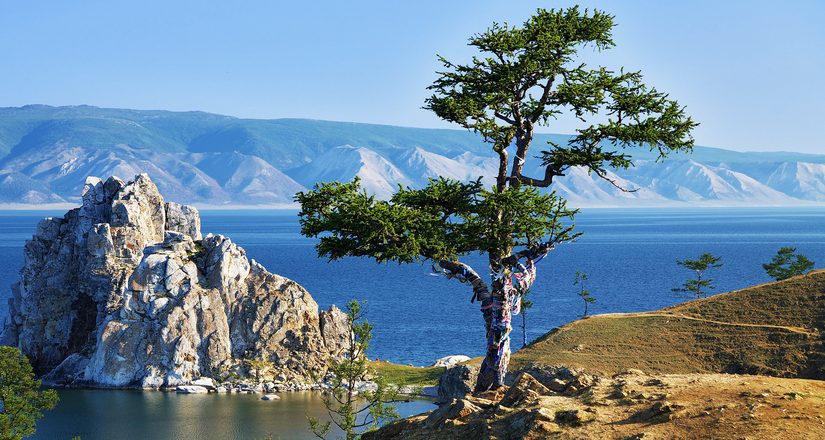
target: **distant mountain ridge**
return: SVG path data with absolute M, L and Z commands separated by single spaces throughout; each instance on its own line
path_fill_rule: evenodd
M 489 184 L 496 171 L 496 159 L 477 135 L 463 130 L 430 129 L 299 119 L 254 120 L 197 112 L 177 112 L 98 108 L 90 106 L 59 107 L 32 105 L 15 108 L 0 108 L 0 203 L 36 204 L 78 201 L 76 196 L 87 175 L 119 175 L 125 178 L 147 171 L 170 200 L 205 205 L 282 205 L 291 203 L 293 194 L 320 181 L 338 180 L 347 181 L 358 175 L 368 191 L 385 198 L 399 185 L 421 186 L 437 175 L 466 180 L 483 176 Z M 626 193 L 580 169 L 572 169 L 552 187 L 575 206 L 655 206 L 692 204 L 789 205 L 825 203 L 825 155 L 794 153 L 745 153 L 707 147 L 696 147 L 692 155 L 680 154 L 656 164 L 654 154 L 639 150 L 635 168 L 611 172 L 612 178 L 635 191 Z M 563 144 L 569 136 L 554 134 L 539 134 L 534 145 L 536 155 L 550 141 Z M 528 174 L 540 175 L 540 161 L 533 160 Z

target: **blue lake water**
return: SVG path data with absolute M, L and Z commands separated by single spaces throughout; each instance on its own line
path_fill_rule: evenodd
M 822 267 L 825 262 L 825 208 L 758 208 L 746 209 L 708 208 L 704 209 L 585 209 L 575 220 L 583 236 L 574 243 L 561 245 L 538 265 L 538 278 L 530 294 L 535 304 L 528 314 L 528 339 L 534 339 L 554 327 L 578 318 L 583 306 L 573 282 L 576 270 L 591 275 L 587 287 L 598 301 L 589 308 L 594 313 L 652 310 L 690 299 L 670 291 L 692 275 L 675 264 L 676 259 L 694 258 L 706 251 L 722 257 L 723 266 L 708 273 L 715 281 L 717 293 L 769 281 L 761 266 L 782 246 L 793 246 Z M 452 354 L 482 355 L 484 348 L 483 323 L 476 304 L 470 304 L 471 291 L 468 286 L 430 274 L 429 264 L 377 264 L 369 260 L 349 258 L 330 263 L 315 256 L 314 241 L 300 236 L 295 211 L 209 211 L 202 213 L 203 231 L 228 235 L 269 270 L 295 280 L 307 288 L 322 308 L 345 304 L 351 297 L 366 301 L 367 317 L 375 326 L 370 356 L 402 363 L 425 365 L 440 357 Z M 240 431 L 259 439 L 287 423 L 304 426 L 304 418 L 282 415 L 319 409 L 317 399 L 294 397 L 294 405 L 262 406 L 254 398 L 202 396 L 203 401 L 187 400 L 191 396 L 113 391 L 66 391 L 61 405 L 40 422 L 38 438 L 69 438 L 68 434 L 85 432 L 82 438 L 140 438 L 141 434 L 157 438 L 204 438 L 199 433 L 226 428 L 218 438 L 241 438 Z M 25 212 L 0 212 L 0 287 L 13 283 L 22 264 L 22 244 L 31 236 L 40 217 L 63 213 Z M 132 430 L 120 437 L 99 427 L 113 422 L 106 412 L 121 414 Z M 476 254 L 465 259 L 482 274 L 485 260 Z M 5 315 L 8 287 L 0 291 L 0 315 Z M 419 402 L 402 409 L 407 414 L 430 408 Z M 151 436 L 149 427 L 160 423 L 165 427 L 161 436 Z M 513 348 L 521 347 L 521 333 L 518 327 L 513 332 Z M 232 422 L 243 419 L 243 429 Z M 514 317 L 514 325 L 520 325 L 520 317 Z

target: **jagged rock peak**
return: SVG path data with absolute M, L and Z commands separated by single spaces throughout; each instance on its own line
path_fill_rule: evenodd
M 14 284 L 7 318 L 0 343 L 18 346 L 50 383 L 77 385 L 154 388 L 182 384 L 200 376 L 221 379 L 245 375 L 254 359 L 257 378 L 279 378 L 281 382 L 306 383 L 323 374 L 329 357 L 340 355 L 347 341 L 346 316 L 336 307 L 321 313 L 308 291 L 293 281 L 268 272 L 263 266 L 247 258 L 246 251 L 222 235 L 201 236 L 199 214 L 196 208 L 165 201 L 148 175 L 142 173 L 132 180 L 88 178 L 82 196 L 82 206 L 66 213 L 63 217 L 42 219 L 33 237 L 25 245 L 20 281 Z

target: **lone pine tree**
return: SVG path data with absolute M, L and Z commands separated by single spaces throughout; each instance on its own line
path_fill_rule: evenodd
M 432 93 L 424 106 L 443 119 L 479 134 L 499 159 L 493 187 L 485 187 L 480 181 L 462 182 L 439 177 L 420 190 L 402 186 L 389 200 L 379 200 L 364 193 L 357 179 L 349 183 L 318 183 L 312 191 L 297 193 L 303 235 L 319 237 L 318 254 L 334 259 L 349 256 L 368 256 L 380 262 L 410 262 L 429 259 L 446 274 L 472 286 L 474 300 L 480 301 L 488 348 L 476 384 L 477 391 L 501 387 L 509 363 L 511 315 L 518 312 L 519 298 L 536 279 L 535 263 L 555 247 L 576 237 L 571 221 L 576 211 L 567 208 L 565 201 L 551 192 L 539 192 L 572 167 L 579 167 L 619 187 L 607 172 L 608 168 L 628 168 L 634 164 L 628 150 L 642 148 L 658 153 L 660 159 L 675 151 L 690 151 L 693 145 L 692 130 L 696 125 L 682 107 L 667 95 L 643 84 L 640 72 L 589 67 L 576 58 L 579 50 L 591 45 L 597 52 L 614 46 L 611 34 L 615 18 L 607 13 L 570 8 L 563 10 L 539 10 L 519 27 L 496 23 L 484 32 L 471 37 L 468 43 L 480 53 L 464 65 L 439 57 L 444 67 L 430 88 Z M 544 176 L 533 178 L 523 174 L 537 126 L 547 126 L 562 113 L 570 113 L 583 123 L 564 145 L 550 143 L 540 157 Z M 488 254 L 489 283 L 459 258 L 475 252 Z
M 781 247 L 770 263 L 763 264 L 763 268 L 769 276 L 779 281 L 796 276 L 802 275 L 810 271 L 815 263 L 803 255 L 796 253 L 796 248 L 792 247 Z
M 705 272 L 712 268 L 717 268 L 722 266 L 721 257 L 716 257 L 709 253 L 703 253 L 698 259 L 694 260 L 687 259 L 676 261 L 678 265 L 694 272 L 696 278 L 686 281 L 682 286 L 671 289 L 672 291 L 688 293 L 694 295 L 697 299 L 705 296 L 709 290 L 714 288 L 712 279 L 705 277 Z

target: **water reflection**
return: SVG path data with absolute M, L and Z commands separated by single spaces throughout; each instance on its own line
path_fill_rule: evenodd
M 59 390 L 60 402 L 56 409 L 48 412 L 39 422 L 35 439 L 68 439 L 79 435 L 83 440 L 106 439 L 142 440 L 149 439 L 262 439 L 271 434 L 274 439 L 294 439 L 315 438 L 308 429 L 306 416 L 314 416 L 324 420 L 326 413 L 319 393 L 311 392 L 282 393 L 280 400 L 262 401 L 259 395 L 233 394 L 204 394 L 182 395 L 170 392 L 115 390 Z M 429 401 L 420 400 L 399 404 L 398 409 L 403 417 L 431 410 L 435 406 Z

